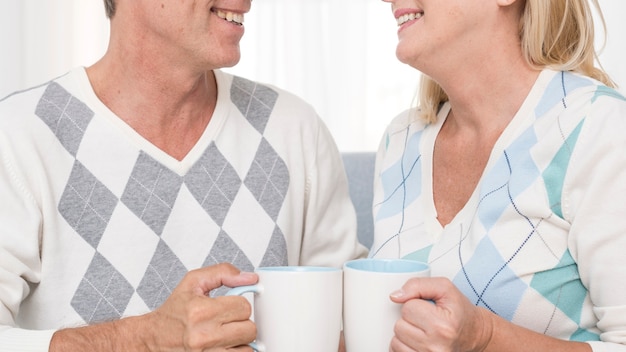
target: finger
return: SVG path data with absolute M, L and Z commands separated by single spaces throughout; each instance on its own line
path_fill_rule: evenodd
M 391 340 L 390 344 L 389 349 L 390 352 L 411 352 L 416 351 L 405 344 L 395 336 Z
M 251 272 L 247 272 L 241 271 L 238 275 L 234 276 L 227 276 L 222 280 L 222 284 L 229 287 L 234 287 L 239 286 L 256 284 L 258 281 L 258 274 Z
M 185 290 L 192 290 L 198 294 L 204 295 L 214 289 L 223 285 L 231 287 L 254 284 L 258 281 L 258 277 L 255 273 L 242 272 L 231 264 L 225 263 L 220 264 L 189 271 L 181 281 L 179 287 Z
M 405 345 L 399 340 L 395 337 L 391 339 L 391 342 L 389 348 L 389 352 L 408 352 L 412 351 L 409 347 Z
M 244 347 L 255 340 L 257 335 L 256 325 L 252 321 L 248 320 L 246 321 L 229 323 L 222 326 L 221 330 L 224 336 L 231 336 L 230 340 L 224 345 L 230 348 L 237 348 Z
M 250 304 L 246 298 L 239 296 L 227 296 L 215 298 L 211 298 L 204 296 L 196 296 L 193 301 L 189 303 L 185 309 L 186 313 L 184 319 L 190 326 L 194 326 L 198 324 L 212 324 L 213 327 L 233 322 L 239 322 L 246 321 L 250 319 L 252 309 Z
M 409 300 L 414 299 L 431 300 L 429 301 L 436 302 L 444 298 L 446 294 L 453 285 L 447 278 L 431 277 L 421 277 L 419 278 L 413 278 L 407 281 L 400 290 L 393 292 L 390 296 L 391 300 L 397 303 L 404 303 Z
M 249 302 L 245 297 L 239 296 L 222 296 L 213 299 L 217 302 L 218 306 L 223 307 L 221 317 L 220 319 L 222 323 L 225 323 L 249 320 L 251 316 L 252 308 Z
M 401 317 L 396 323 L 395 330 L 403 326 L 405 330 L 399 330 L 399 333 L 408 333 L 410 329 L 418 329 L 422 332 L 429 331 L 429 326 L 434 318 L 436 318 L 438 313 L 435 306 L 427 301 L 424 301 L 415 299 L 404 303 L 401 309 Z
M 214 322 L 208 322 L 196 326 L 193 330 L 188 332 L 185 337 L 185 345 L 188 350 L 203 350 L 208 349 L 213 350 L 225 350 L 229 348 L 241 347 L 253 341 L 256 336 L 256 326 L 251 320 L 234 322 L 223 324 L 214 324 Z
M 393 351 L 399 352 L 408 351 L 416 351 L 421 350 L 422 345 L 419 341 L 426 341 L 426 333 L 421 329 L 401 318 L 394 326 L 394 336 L 390 344 Z

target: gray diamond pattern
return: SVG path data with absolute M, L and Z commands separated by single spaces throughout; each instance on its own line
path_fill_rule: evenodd
M 58 205 L 58 210 L 72 228 L 96 251 L 70 304 L 86 323 L 96 323 L 122 317 L 133 296 L 138 295 L 151 310 L 159 307 L 169 296 L 188 270 L 171 247 L 161 238 L 140 281 L 132 283 L 106 259 L 106 249 L 98 248 L 116 208 L 120 201 L 158 237 L 162 235 L 183 184 L 215 223 L 222 227 L 242 185 L 246 186 L 271 219 L 276 221 L 289 186 L 289 171 L 285 163 L 263 136 L 264 131 L 279 94 L 270 88 L 239 77 L 234 77 L 231 89 L 231 100 L 261 138 L 256 154 L 243 180 L 213 141 L 186 175 L 181 177 L 141 150 L 119 199 L 82 164 L 76 160 Z M 47 87 L 36 108 L 36 113 L 54 133 L 67 151 L 76 159 L 83 137 L 95 113 L 83 103 L 54 81 Z M 219 233 L 204 261 L 204 266 L 228 262 L 245 271 L 254 271 L 255 265 L 223 228 Z M 260 265 L 265 266 L 287 265 L 287 246 L 284 235 L 279 226 L 275 225 L 273 233 Z M 223 295 L 228 288 L 222 287 L 212 291 L 210 295 Z M 119 212 L 128 216 L 133 216 L 126 212 Z
M 240 178 L 234 169 L 228 162 L 212 142 L 201 158 L 192 168 L 185 177 L 185 183 L 190 192 L 203 208 L 219 226 L 222 226 L 225 218 L 233 202 L 242 183 Z
M 224 231 L 221 231 L 213 246 L 203 264 L 203 266 L 213 265 L 224 262 L 228 262 L 232 263 L 240 269 L 243 270 L 253 270 L 254 266 L 237 245 Z
M 162 240 L 160 240 L 155 253 L 146 272 L 137 289 L 137 292 L 150 309 L 156 309 L 168 298 L 173 290 L 178 284 L 185 274 L 187 270 L 176 255 Z
M 208 266 L 220 263 L 227 262 L 231 263 L 241 270 L 244 271 L 254 271 L 254 266 L 246 255 L 228 235 L 223 231 L 221 231 L 217 238 L 206 259 L 202 266 Z M 227 292 L 228 288 L 225 287 L 220 287 L 210 292 L 210 297 L 221 296 Z
M 275 104 L 278 97 L 277 92 L 265 86 L 257 84 L 248 80 L 235 76 L 231 90 L 231 99 L 239 110 L 259 133 L 263 134 L 268 121 Z
M 183 181 L 182 178 L 147 155 L 143 151 L 139 156 L 121 199 L 124 204 L 138 217 L 157 234 L 161 235 L 163 229 L 166 224 Z
M 89 324 L 108 321 L 114 318 L 121 318 L 134 292 L 133 288 L 127 280 L 100 254 L 96 253 L 70 304 L 80 316 Z
M 253 194 L 257 200 L 272 219 L 276 221 L 279 212 L 282 206 L 289 184 L 289 172 L 284 162 L 278 155 L 265 139 L 261 140 L 257 153 L 246 177 L 244 183 Z
M 75 157 L 86 129 L 94 114 L 85 104 L 75 98 L 62 87 L 58 84 L 53 82 L 48 85 L 36 108 L 35 114 L 41 118 L 50 128 L 57 137 L 61 143 L 71 155 Z
M 93 247 L 97 247 L 118 202 L 118 199 L 79 162 L 75 161 L 72 171 L 58 207 L 59 212 L 79 235 Z
M 260 267 L 283 266 L 288 265 L 287 256 L 287 246 L 284 235 L 278 226 L 276 226 L 264 257 L 259 265 Z

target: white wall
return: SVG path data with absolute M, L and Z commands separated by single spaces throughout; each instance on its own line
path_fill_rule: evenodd
M 1 0 L 2 10 L 0 14 L 0 78 L 0 98 L 12 92 L 40 84 L 67 71 L 74 66 L 92 64 L 105 52 L 108 41 L 108 21 L 105 17 L 103 3 L 99 0 Z
M 411 105 L 417 89 L 418 73 L 395 59 L 396 29 L 387 3 L 376 0 L 259 0 L 254 2 L 252 11 L 246 18 L 246 34 L 242 42 L 243 59 L 237 66 L 226 71 L 273 84 L 291 90 L 311 103 L 326 122 L 342 150 L 374 150 L 377 146 L 382 130 L 393 116 Z M 0 15 L 0 99 L 12 92 L 43 83 L 79 65 L 90 66 L 106 51 L 109 29 L 101 0 L 2 0 Z M 626 22 L 622 18 L 626 13 L 626 0 L 599 0 L 603 8 L 608 30 L 607 46 L 600 56 L 601 63 L 620 86 L 621 92 L 626 93 Z
M 605 44 L 604 48 L 600 53 L 600 63 L 616 82 L 619 86 L 619 91 L 626 95 L 626 22 L 625 18 L 626 14 L 626 1 L 622 0 L 599 0 L 606 24 L 607 30 L 605 34 L 596 20 L 597 34 L 596 46 L 601 47 Z M 606 33 L 606 42 L 603 40 Z

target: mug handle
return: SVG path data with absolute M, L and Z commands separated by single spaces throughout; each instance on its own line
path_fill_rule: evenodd
M 256 285 L 251 285 L 235 287 L 229 290 L 226 294 L 226 296 L 233 296 L 237 295 L 239 296 L 245 293 L 251 292 L 258 293 L 262 292 L 262 286 L 258 284 L 254 284 Z M 253 342 L 248 344 L 254 351 L 259 352 L 265 352 L 265 347 L 262 343 L 258 342 Z
M 241 295 L 248 292 L 261 293 L 262 291 L 262 287 L 258 284 L 254 284 L 256 285 L 251 285 L 235 287 L 230 289 L 226 294 L 226 296 Z

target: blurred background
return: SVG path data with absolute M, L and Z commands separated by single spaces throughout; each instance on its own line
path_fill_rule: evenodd
M 246 35 L 242 41 L 242 60 L 238 65 L 225 71 L 288 89 L 311 103 L 328 126 L 342 151 L 372 151 L 376 149 L 385 126 L 398 113 L 414 105 L 418 87 L 419 73 L 395 59 L 396 33 L 397 29 L 388 4 L 378 0 L 258 0 L 253 2 L 252 10 L 245 18 Z M 102 0 L 0 0 L 4 10 L 0 14 L 0 99 L 13 92 L 43 83 L 77 66 L 90 66 L 106 51 L 109 31 Z M 626 22 L 622 19 L 626 12 L 626 0 L 598 0 L 603 9 L 608 31 L 605 46 L 599 57 L 600 62 L 618 84 L 622 93 L 626 93 Z M 596 20 L 598 45 L 603 46 L 603 31 Z

